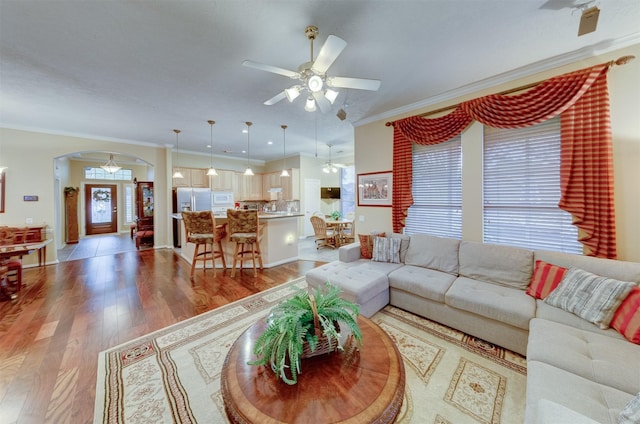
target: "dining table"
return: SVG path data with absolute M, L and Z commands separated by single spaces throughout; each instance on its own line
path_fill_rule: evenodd
M 332 218 L 328 218 L 325 220 L 327 227 L 333 229 L 336 236 L 336 248 L 343 244 L 346 244 L 347 239 L 346 235 L 344 231 L 349 226 L 353 227 L 353 219 L 340 218 L 336 219 Z M 352 237 L 355 235 L 351 234 L 350 236 Z

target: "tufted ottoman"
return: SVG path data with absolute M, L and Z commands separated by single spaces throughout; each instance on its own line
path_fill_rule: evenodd
M 370 317 L 389 303 L 389 283 L 387 275 L 388 271 L 387 267 L 379 269 L 367 259 L 353 262 L 333 262 L 311 270 L 307 272 L 306 279 L 308 286 L 314 288 L 323 286 L 327 282 L 339 286 L 342 290 L 342 297 L 359 305 L 361 314 L 366 317 Z

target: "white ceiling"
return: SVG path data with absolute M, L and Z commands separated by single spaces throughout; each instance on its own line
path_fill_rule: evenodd
M 327 143 L 334 144 L 333 157 L 353 153 L 353 127 L 442 99 L 459 88 L 473 86 L 501 75 L 523 75 L 582 58 L 640 42 L 640 0 L 596 0 L 601 12 L 596 33 L 576 36 L 581 13 L 574 6 L 587 0 L 514 0 L 336 1 L 316 0 L 140 1 L 104 0 L 70 1 L 0 0 L 0 126 L 129 142 L 175 145 L 174 127 L 182 130 L 179 149 L 209 154 L 210 129 L 206 120 L 215 119 L 214 134 L 215 155 L 247 156 L 241 153 L 247 144 L 243 121 L 251 121 L 251 159 L 271 160 L 282 156 L 282 124 L 287 124 L 287 151 L 315 155 L 317 139 L 319 157 L 328 157 Z M 246 59 L 294 70 L 309 59 L 309 42 L 303 32 L 307 25 L 318 25 L 320 33 L 315 45 L 316 54 L 330 33 L 349 43 L 326 74 L 382 80 L 380 91 L 342 90 L 330 113 L 304 112 L 303 95 L 292 104 L 285 100 L 268 107 L 262 103 L 293 83 L 286 77 L 241 66 Z M 335 116 L 341 107 L 348 113 L 345 122 Z

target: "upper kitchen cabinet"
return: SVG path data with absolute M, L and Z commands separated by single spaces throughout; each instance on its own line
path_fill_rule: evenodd
M 237 189 L 237 179 L 236 172 L 232 171 L 222 170 L 217 170 L 217 176 L 209 176 L 209 185 L 213 191 L 231 191 L 235 192 Z
M 209 178 L 206 174 L 206 170 L 202 169 L 190 168 L 174 167 L 173 172 L 179 171 L 183 174 L 183 178 L 173 178 L 173 187 L 186 187 L 209 188 Z
M 236 199 L 243 201 L 250 201 L 263 200 L 263 177 L 260 173 L 252 176 L 247 176 L 243 174 L 240 174 L 238 188 L 236 192 Z
M 282 200 L 299 200 L 300 187 L 300 173 L 298 168 L 288 170 L 290 177 L 281 177 L 281 171 L 271 173 L 263 174 L 263 199 L 267 200 L 275 198 L 270 190 L 281 188 L 282 190 Z

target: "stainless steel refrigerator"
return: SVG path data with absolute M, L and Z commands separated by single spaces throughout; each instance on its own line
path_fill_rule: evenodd
M 189 188 L 185 187 L 183 188 L 177 188 L 177 206 L 178 210 L 176 212 L 186 211 L 190 210 L 191 211 L 212 210 L 212 193 L 210 189 L 206 188 Z

